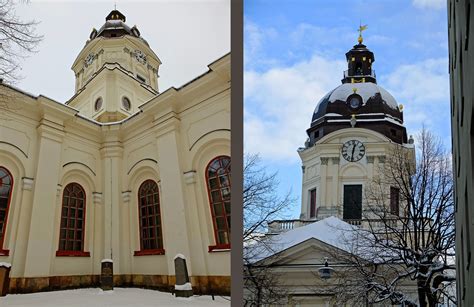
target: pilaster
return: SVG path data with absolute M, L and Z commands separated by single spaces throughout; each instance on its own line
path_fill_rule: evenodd
M 158 152 L 160 173 L 162 178 L 167 178 L 161 182 L 162 208 L 162 217 L 164 241 L 164 248 L 166 251 L 166 258 L 170 269 L 170 273 L 174 272 L 174 257 L 178 254 L 182 254 L 189 258 L 190 252 L 188 231 L 189 227 L 189 222 L 186 217 L 185 211 L 190 209 L 193 206 L 185 200 L 184 193 L 185 191 L 183 173 L 180 162 L 179 133 L 179 120 L 175 116 L 171 116 L 163 120 L 156 126 L 156 137 Z M 189 271 L 190 275 L 194 274 L 192 270 L 192 263 L 189 263 Z
M 51 260 L 57 247 L 57 238 L 54 237 L 54 228 L 60 223 L 55 218 L 55 211 L 57 202 L 56 191 L 59 180 L 62 141 L 64 136 L 62 121 L 56 120 L 45 115 L 41 121 L 37 129 L 39 136 L 39 142 L 37 166 L 35 178 L 31 214 L 31 219 L 25 261 L 25 266 L 24 277 L 37 277 L 48 276 L 50 273 Z

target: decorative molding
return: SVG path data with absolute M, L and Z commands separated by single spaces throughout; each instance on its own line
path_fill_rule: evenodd
M 331 157 L 332 164 L 334 165 L 338 165 L 340 162 L 340 158 L 338 157 Z
M 329 158 L 327 157 L 322 157 L 320 158 L 321 160 L 321 165 L 327 165 L 328 163 Z
M 123 191 L 122 194 L 122 198 L 124 203 L 129 203 L 131 199 L 131 191 L 129 190 L 127 191 Z
M 386 157 L 384 155 L 381 155 L 377 156 L 379 163 L 385 163 Z
M 27 190 L 31 191 L 33 187 L 34 179 L 32 178 L 26 177 L 22 177 L 22 188 L 23 190 Z
M 196 181 L 196 171 L 194 170 L 190 170 L 192 171 L 188 171 L 183 174 L 184 175 L 184 179 L 186 184 L 194 184 Z
M 94 204 L 100 204 L 102 201 L 102 193 L 100 192 L 94 192 L 92 193 L 93 197 L 93 200 Z
M 62 166 L 63 168 L 67 166 L 67 165 L 74 164 L 78 164 L 83 166 L 90 170 L 94 176 L 96 176 L 95 172 L 92 169 L 92 168 L 85 164 L 81 162 L 72 161 L 74 162 L 69 162 L 65 164 Z
M 60 195 L 62 189 L 62 185 L 60 184 L 59 184 L 57 186 L 57 196 L 61 196 Z
M 374 160 L 375 156 L 367 156 L 367 163 L 374 163 Z

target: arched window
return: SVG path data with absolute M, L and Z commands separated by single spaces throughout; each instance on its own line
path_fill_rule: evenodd
M 138 193 L 138 206 L 139 214 L 140 236 L 140 251 L 135 252 L 135 256 L 145 255 L 164 254 L 161 222 L 160 203 L 158 184 L 152 180 L 147 180 L 141 184 Z
M 3 249 L 3 245 L 5 236 L 8 214 L 10 201 L 11 201 L 11 195 L 13 184 L 13 178 L 9 171 L 5 167 L 0 167 L 0 255 L 8 255 L 9 251 Z
M 62 201 L 62 206 L 60 228 L 59 248 L 56 254 L 58 256 L 89 256 L 90 252 L 84 252 L 84 235 L 85 225 L 86 195 L 84 190 L 78 183 L 69 183 L 64 189 Z
M 213 221 L 216 244 L 215 246 L 210 246 L 209 251 L 221 248 L 230 248 L 230 197 L 231 183 L 230 174 L 231 168 L 230 157 L 224 156 L 220 156 L 213 159 L 208 165 L 206 169 L 206 178 Z

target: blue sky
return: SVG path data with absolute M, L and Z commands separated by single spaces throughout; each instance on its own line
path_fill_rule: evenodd
M 374 69 L 377 75 L 377 82 L 391 93 L 404 108 L 404 116 L 407 133 L 415 136 L 423 124 L 442 138 L 447 148 L 451 146 L 450 132 L 447 18 L 446 0 L 330 0 L 246 0 L 244 7 L 244 151 L 251 153 L 259 153 L 268 171 L 279 171 L 280 193 L 291 190 L 296 200 L 294 207 L 288 214 L 292 217 L 299 217 L 301 188 L 301 163 L 296 150 L 305 143 L 312 114 L 317 103 L 326 93 L 341 84 L 342 72 L 346 69 L 345 54 L 357 41 L 359 23 L 367 24 L 368 28 L 364 33 L 364 43 L 375 55 Z

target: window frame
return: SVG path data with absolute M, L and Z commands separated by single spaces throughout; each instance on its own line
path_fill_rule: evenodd
M 62 256 L 71 257 L 90 257 L 90 252 L 85 250 L 85 241 L 86 219 L 87 215 L 86 214 L 87 200 L 87 196 L 85 190 L 82 185 L 76 182 L 71 182 L 64 186 L 61 201 L 61 210 L 59 226 L 59 232 L 58 249 L 56 252 L 56 257 L 64 257 Z M 67 188 L 72 185 L 77 185 L 82 191 L 84 196 L 83 201 L 83 205 L 82 228 L 81 251 L 68 250 L 64 249 L 64 250 L 60 249 L 61 241 L 61 228 L 62 230 L 61 224 L 63 215 L 64 205 L 64 194 Z M 69 212 L 68 214 L 68 225 L 69 223 Z M 77 219 L 74 220 L 77 226 Z M 75 235 L 77 230 L 74 227 Z M 77 205 L 76 208 L 77 211 Z
M 318 217 L 317 216 L 317 189 L 316 187 L 309 190 L 309 217 L 310 219 Z M 314 214 L 312 214 L 313 204 L 314 204 Z M 314 199 L 313 198 L 313 190 L 314 192 Z M 313 203 L 313 199 L 314 201 Z
M 400 188 L 392 186 L 390 186 L 390 212 L 391 214 L 396 216 L 400 216 Z
M 209 182 L 209 168 L 213 162 L 222 158 L 226 158 L 230 160 L 229 167 L 231 164 L 231 157 L 226 155 L 220 155 L 211 159 L 207 165 L 205 169 L 206 186 L 208 197 L 209 208 L 210 208 L 213 227 L 214 239 L 215 244 L 208 247 L 208 251 L 210 252 L 226 250 L 230 250 L 231 246 L 230 233 L 231 230 L 227 222 L 227 214 L 225 210 L 225 205 L 222 206 L 226 215 L 225 221 L 226 229 L 228 233 L 229 237 L 229 243 L 218 243 L 218 231 L 215 213 L 214 211 L 212 199 L 211 194 L 211 190 Z M 225 172 L 228 174 L 229 184 L 229 189 L 232 186 L 230 172 Z M 221 195 L 222 202 L 224 200 Z M 220 182 L 219 187 L 220 189 Z
M 164 245 L 163 228 L 161 208 L 161 196 L 159 183 L 152 179 L 145 179 L 140 185 L 137 192 L 137 199 L 138 219 L 139 241 L 140 246 L 140 250 L 134 252 L 134 256 L 160 255 L 164 255 L 165 253 Z M 143 249 L 142 226 L 142 219 L 140 203 L 141 193 L 140 194 L 142 187 L 148 182 L 153 182 L 156 186 L 158 194 L 158 206 L 160 226 L 160 234 L 159 239 L 160 237 L 161 248 L 149 249 Z M 147 217 L 149 216 L 147 213 Z M 156 227 L 156 223 L 154 226 Z
M 0 169 L 3 169 L 7 174 L 10 178 L 11 183 L 10 184 L 10 191 L 9 189 L 7 204 L 5 212 L 5 218 L 3 224 L 2 235 L 0 238 L 0 256 L 9 256 L 9 250 L 4 248 L 3 246 L 4 246 L 7 228 L 9 211 L 12 198 L 12 193 L 14 185 L 14 180 L 13 176 L 9 170 L 5 167 L 0 165 Z

